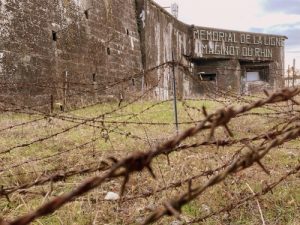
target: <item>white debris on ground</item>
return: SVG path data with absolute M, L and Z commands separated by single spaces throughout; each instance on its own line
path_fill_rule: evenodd
M 119 194 L 112 192 L 108 192 L 105 197 L 104 199 L 108 201 L 115 201 L 120 199 L 120 198 Z

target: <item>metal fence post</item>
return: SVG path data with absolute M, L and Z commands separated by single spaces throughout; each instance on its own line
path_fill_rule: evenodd
M 177 94 L 176 83 L 175 66 L 174 54 L 172 51 L 172 65 L 173 81 L 173 92 L 174 108 L 175 121 L 176 127 L 176 131 L 178 135 L 179 132 L 178 117 L 177 100 Z
M 51 115 L 54 111 L 54 97 L 51 93 L 50 98 L 50 113 Z
M 293 59 L 293 69 L 292 73 L 293 79 L 293 88 L 295 85 L 295 67 L 296 61 L 297 60 Z

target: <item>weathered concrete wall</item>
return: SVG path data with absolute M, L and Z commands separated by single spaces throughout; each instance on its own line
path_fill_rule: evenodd
M 53 94 L 60 101 L 67 96 L 83 101 L 91 96 L 93 89 L 103 90 L 105 86 L 141 70 L 142 66 L 139 33 L 138 33 L 134 0 L 56 0 L 52 1 L 44 0 L 0 0 L 0 74 L 2 83 L 15 83 L 11 86 L 3 85 L 2 93 L 10 92 L 20 97 L 20 91 L 26 102 L 49 101 L 49 95 Z M 55 33 L 57 40 L 53 41 L 53 32 Z M 98 91 L 97 95 L 105 94 L 105 92 Z
M 239 62 L 236 60 L 226 60 L 218 59 L 220 60 L 194 62 L 199 66 L 195 66 L 194 76 L 197 82 L 193 82 L 193 89 L 192 93 L 204 95 L 205 94 L 216 94 L 216 92 L 225 90 L 227 91 L 240 92 L 241 78 L 240 76 L 241 72 L 241 68 Z M 200 77 L 199 72 L 209 74 L 216 74 L 216 79 L 213 81 L 203 81 Z
M 202 27 L 197 27 L 184 24 L 179 21 L 151 0 L 137 0 L 138 6 L 138 12 L 140 20 L 139 24 L 142 43 L 143 60 L 144 68 L 148 69 L 168 61 L 172 61 L 172 51 L 175 60 L 181 63 L 185 69 L 176 68 L 176 79 L 178 83 L 178 95 L 182 97 L 202 94 L 209 91 L 230 90 L 238 93 L 242 93 L 245 72 L 255 63 L 265 63 L 268 65 L 269 77 L 268 82 L 273 89 L 282 87 L 283 83 L 284 59 L 284 42 L 286 37 L 281 36 L 250 33 Z M 172 82 L 171 84 L 172 72 L 169 67 L 165 69 L 157 71 L 151 76 L 152 81 L 156 79 L 160 81 L 160 85 L 155 94 L 161 99 L 172 97 Z M 204 82 L 198 77 L 201 72 L 213 73 L 217 74 L 215 82 Z
M 152 85 L 159 84 L 152 96 L 158 99 L 167 99 L 173 96 L 172 82 L 173 72 L 171 63 L 150 72 L 148 70 L 157 66 L 174 60 L 180 64 L 175 66 L 175 70 L 177 85 L 177 93 L 179 97 L 189 97 L 203 93 L 204 86 L 211 86 L 210 90 L 214 91 L 230 89 L 237 92 L 242 92 L 245 72 L 255 64 L 267 64 L 263 67 L 269 71 L 268 83 L 274 88 L 283 86 L 284 44 L 285 37 L 190 26 L 179 21 L 158 5 L 151 0 L 55 0 L 51 1 L 43 0 L 0 0 L 0 79 L 1 85 L 0 96 L 10 97 L 31 104 L 49 103 L 51 94 L 56 100 L 66 104 L 76 102 L 83 102 L 109 95 L 116 96 L 138 90 L 143 90 Z M 107 86 L 142 70 L 147 71 L 141 81 L 123 83 L 106 91 Z M 199 78 L 199 72 L 216 73 L 215 84 L 202 82 Z
M 171 62 L 174 58 L 175 61 L 185 62 L 184 56 L 190 54 L 191 46 L 190 32 L 189 27 L 185 24 L 180 22 L 158 5 L 152 1 L 142 0 L 137 0 L 138 9 L 140 22 L 139 21 L 142 43 L 143 61 L 144 67 L 146 70 L 167 62 Z M 154 79 L 160 80 L 160 84 L 155 93 L 155 97 L 162 99 L 167 99 L 173 96 L 172 87 L 172 68 L 169 66 L 156 71 L 152 75 L 148 74 L 148 82 Z M 179 92 L 182 93 L 182 86 L 184 85 L 188 88 L 184 78 L 183 72 L 177 68 L 176 71 L 177 80 L 179 85 Z

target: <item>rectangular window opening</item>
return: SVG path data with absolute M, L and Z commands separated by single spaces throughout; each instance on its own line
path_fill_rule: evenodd
M 203 81 L 216 81 L 216 73 L 209 73 L 201 72 L 197 74 L 199 75 L 199 78 Z
M 92 76 L 93 83 L 94 82 L 96 82 L 96 76 L 95 72 Z
M 57 42 L 55 41 L 57 41 L 57 32 L 53 31 L 52 32 L 52 37 L 53 41 Z
M 259 74 L 259 72 L 257 71 L 253 71 L 251 72 L 246 72 L 246 81 L 248 82 L 257 81 L 261 80 Z
M 260 67 L 262 68 L 249 68 L 246 70 L 245 77 L 245 81 L 248 82 L 253 82 L 258 81 L 269 82 L 269 68 L 265 67 Z

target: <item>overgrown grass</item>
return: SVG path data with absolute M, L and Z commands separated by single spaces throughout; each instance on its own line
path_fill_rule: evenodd
M 88 119 L 96 117 L 100 120 L 105 119 L 105 123 L 90 121 L 76 128 L 48 139 L 23 147 L 15 148 L 8 154 L 2 154 L 0 163 L 2 171 L 0 177 L 0 185 L 4 187 L 19 186 L 56 173 L 63 173 L 69 170 L 93 167 L 109 157 L 121 158 L 133 151 L 146 151 L 161 142 L 176 134 L 173 105 L 172 101 L 162 103 L 147 101 L 142 101 L 118 110 L 117 103 L 108 103 L 62 114 L 66 116 Z M 107 182 L 90 193 L 70 203 L 52 215 L 38 220 L 33 224 L 76 224 L 80 225 L 91 224 L 136 224 L 147 216 L 151 209 L 160 206 L 163 201 L 178 196 L 187 190 L 187 184 L 147 197 L 124 202 L 111 202 L 103 201 L 107 192 L 112 191 L 118 193 L 120 189 L 121 179 Z M 187 221 L 195 217 L 203 216 L 210 212 L 237 200 L 251 193 L 245 184 L 247 183 L 256 191 L 260 191 L 265 185 L 277 179 L 296 164 L 299 159 L 299 140 L 294 140 L 280 148 L 273 150 L 263 161 L 272 175 L 268 176 L 257 166 L 229 178 L 223 183 L 206 191 L 203 195 L 183 208 L 183 216 Z M 135 174 L 130 180 L 125 196 L 129 197 L 156 190 L 198 174 L 202 171 L 216 168 L 224 164 L 238 150 L 242 147 L 240 143 L 231 147 L 221 147 L 205 146 L 174 153 L 169 156 L 169 163 L 165 156 L 160 157 L 154 161 L 153 167 L 157 177 L 156 181 L 146 172 Z M 78 175 L 59 182 L 50 182 L 42 186 L 31 188 L 28 193 L 17 192 L 9 196 L 10 201 L 4 198 L 0 198 L 0 216 L 9 219 L 19 216 L 38 207 L 43 203 L 54 197 L 71 190 L 88 177 L 103 174 L 100 172 L 96 172 L 86 175 Z M 267 224 L 300 224 L 300 185 L 299 174 L 287 180 L 278 188 L 259 199 L 265 219 Z M 47 118 L 37 122 L 2 131 L 0 136 L 1 152 L 16 146 L 28 143 L 62 131 L 77 124 L 55 118 Z M 229 125 L 236 138 L 252 137 L 265 132 L 283 119 L 275 119 L 257 115 L 248 115 L 233 120 Z M 231 212 L 212 217 L 203 223 L 212 225 L 225 224 L 262 224 L 255 200 L 242 205 Z M 213 101 L 194 101 L 190 100 L 185 103 L 190 107 L 186 108 L 182 102 L 178 102 L 179 122 L 191 122 L 198 121 L 204 118 L 201 109 L 204 105 L 210 113 L 224 105 Z M 0 129 L 35 119 L 40 117 L 17 114 L 6 114 L 1 115 L 0 124 Z M 209 132 L 206 131 L 184 142 L 191 143 L 206 140 Z M 225 130 L 221 128 L 216 131 L 216 139 L 229 138 Z M 108 122 L 127 122 L 125 121 L 141 123 L 167 123 L 167 125 L 135 124 L 120 124 Z M 206 182 L 209 177 L 203 177 L 193 182 L 194 186 L 201 185 Z M 263 108 L 253 111 L 262 114 L 273 112 L 271 108 Z M 166 218 L 157 224 L 169 224 L 177 219 L 171 218 Z M 190 127 L 194 123 L 180 124 L 180 131 Z M 100 115 L 115 110 L 115 112 L 103 117 Z M 92 142 L 83 147 L 75 148 L 87 142 Z

